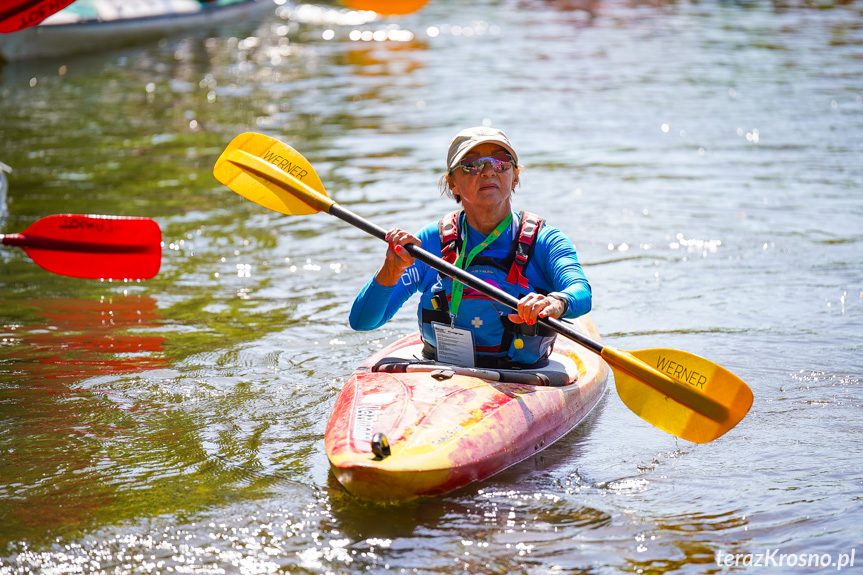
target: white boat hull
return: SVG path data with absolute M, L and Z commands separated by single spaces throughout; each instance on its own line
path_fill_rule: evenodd
M 40 25 L 9 34 L 0 34 L 0 56 L 7 61 L 16 61 L 41 58 L 52 58 L 131 45 L 192 30 L 207 31 L 229 23 L 238 23 L 273 10 L 276 6 L 273 0 L 251 0 L 244 2 L 222 6 L 203 6 L 195 12 L 186 11 L 108 20 L 98 19 L 67 23 L 60 19 L 50 19 Z

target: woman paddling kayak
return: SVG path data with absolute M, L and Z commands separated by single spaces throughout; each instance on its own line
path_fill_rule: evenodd
M 492 368 L 520 368 L 543 365 L 557 334 L 537 323 L 538 317 L 573 318 L 586 314 L 591 309 L 591 291 L 571 241 L 559 230 L 546 224 L 542 218 L 527 212 L 517 214 L 512 211 L 512 196 L 521 176 L 517 155 L 503 131 L 486 127 L 474 127 L 459 132 L 451 142 L 447 156 L 447 171 L 440 181 L 442 191 L 463 207 L 424 227 L 415 235 L 395 227 L 387 233 L 388 247 L 383 265 L 358 294 L 350 314 L 350 325 L 357 330 L 373 330 L 385 324 L 416 291 L 421 292 L 418 317 L 426 358 L 459 365 Z M 517 313 L 441 274 L 426 264 L 414 260 L 402 246 L 413 243 L 496 286 L 520 300 Z

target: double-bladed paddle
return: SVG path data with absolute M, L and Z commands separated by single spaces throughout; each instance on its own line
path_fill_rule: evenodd
M 150 279 L 158 273 L 161 261 L 161 231 L 157 223 L 149 218 L 95 215 L 64 214 L 45 217 L 34 223 L 21 233 L 0 235 L 0 242 L 5 245 L 21 247 L 36 264 L 51 272 L 72 277 L 95 279 L 137 280 Z
M 704 358 L 679 350 L 658 348 L 629 352 L 606 346 L 577 331 L 568 323 L 552 318 L 539 320 L 558 333 L 577 342 L 601 356 L 614 371 L 618 394 L 630 409 L 649 423 L 674 435 L 693 442 L 706 443 L 719 437 L 733 427 L 747 414 L 754 397 L 746 383 L 726 369 Z M 221 155 L 214 168 L 216 178 L 235 192 L 268 209 L 288 215 L 305 215 L 324 211 L 384 241 L 387 231 L 344 208 L 328 197 L 321 181 L 308 161 L 293 148 L 269 136 L 245 132 L 236 137 Z M 517 309 L 518 299 L 417 246 L 409 244 L 405 247 L 410 255 L 442 273 L 459 281 L 509 308 Z
M 49 16 L 72 4 L 76 0 L 3 0 L 0 9 L 0 33 L 12 33 L 36 25 Z

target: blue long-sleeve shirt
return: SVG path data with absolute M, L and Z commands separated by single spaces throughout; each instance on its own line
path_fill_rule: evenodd
M 578 317 L 590 311 L 592 300 L 591 289 L 578 260 L 574 245 L 560 230 L 545 224 L 536 239 L 534 252 L 524 272 L 531 285 L 538 289 L 565 294 L 569 302 L 566 318 Z M 427 291 L 437 281 L 438 271 L 417 260 L 413 265 L 406 269 L 401 278 L 394 286 L 383 286 L 372 277 L 359 293 L 354 302 L 349 317 L 351 328 L 361 331 L 376 329 L 390 320 L 401 307 L 414 293 Z M 437 221 L 427 225 L 416 234 L 425 250 L 440 257 L 441 247 Z M 508 253 L 518 224 L 517 214 L 513 214 L 513 224 L 510 234 L 503 234 L 486 249 L 483 254 Z M 464 227 L 466 232 L 464 253 L 468 253 L 477 245 L 486 239 L 485 235 L 470 227 L 465 220 Z

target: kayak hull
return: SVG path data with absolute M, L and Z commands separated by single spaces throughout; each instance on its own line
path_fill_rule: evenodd
M 247 0 L 222 6 L 202 4 L 197 11 L 173 11 L 141 17 L 85 20 L 72 23 L 50 23 L 54 21 L 61 22 L 62 11 L 40 25 L 0 36 L 0 60 L 13 61 L 67 56 L 132 45 L 193 30 L 197 32 L 210 30 L 223 25 L 239 23 L 256 16 L 275 10 L 276 6 L 272 0 Z
M 373 370 L 385 358 L 415 357 L 422 346 L 418 333 L 399 340 L 371 358 L 356 370 L 337 397 L 325 434 L 326 451 L 335 477 L 351 493 L 359 497 L 377 500 L 399 500 L 442 494 L 487 478 L 537 453 L 576 427 L 598 403 L 606 388 L 609 368 L 597 355 L 564 338 L 558 338 L 547 371 L 566 371 L 569 384 L 556 386 L 495 381 L 469 374 L 438 373 L 435 380 L 429 370 L 441 366 L 419 367 L 425 371 L 391 373 Z M 380 432 L 389 444 L 390 456 L 376 456 L 372 450 L 372 440 Z M 573 322 L 589 336 L 599 338 L 588 316 Z

